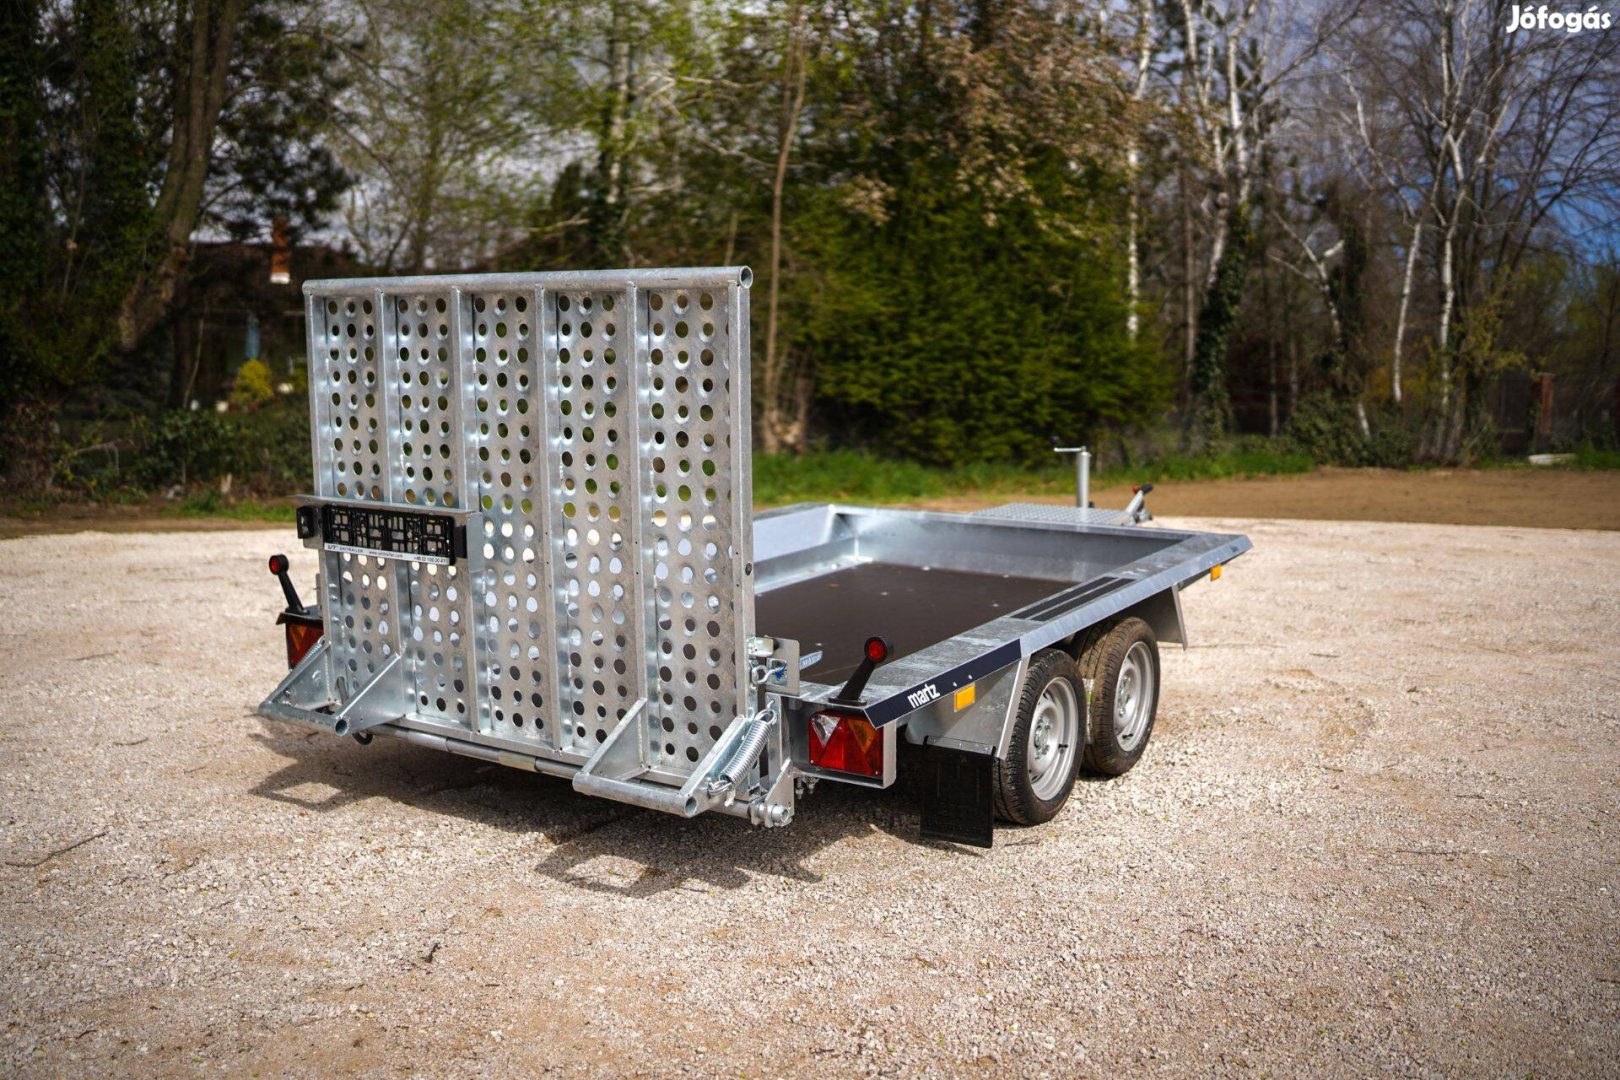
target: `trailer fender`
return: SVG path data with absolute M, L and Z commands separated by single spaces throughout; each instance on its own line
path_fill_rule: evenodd
M 909 715 L 904 722 L 905 737 L 913 744 L 936 746 L 999 758 L 1004 755 L 1006 735 L 1010 731 L 1018 693 L 1029 665 L 1029 657 L 1024 658 L 940 698 L 932 704 Z
M 1134 617 L 1140 618 L 1150 626 L 1159 642 L 1177 644 L 1187 648 L 1183 611 L 1178 588 L 1172 587 L 1122 610 L 1107 621 L 1111 623 Z M 1079 648 L 1091 628 L 1078 632 L 1070 644 L 1071 651 L 1078 653 Z

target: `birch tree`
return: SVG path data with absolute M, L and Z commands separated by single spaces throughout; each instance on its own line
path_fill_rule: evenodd
M 1392 390 L 1399 400 L 1404 373 L 1401 366 L 1421 270 L 1433 308 L 1431 377 L 1434 387 L 1422 451 L 1435 460 L 1455 461 L 1478 414 L 1483 381 L 1493 364 L 1490 342 L 1461 340 L 1470 327 L 1492 325 L 1491 319 L 1469 320 L 1470 308 L 1498 302 L 1526 252 L 1548 245 L 1571 223 L 1610 216 L 1620 173 L 1620 129 L 1612 56 L 1598 33 L 1546 32 L 1533 29 L 1508 33 L 1513 5 L 1499 0 L 1392 0 L 1364 10 L 1344 38 L 1339 76 L 1341 142 L 1361 176 L 1398 210 L 1410 233 L 1405 242 L 1399 313 L 1391 355 Z
M 1265 156 L 1282 129 L 1287 95 L 1323 47 L 1353 14 L 1354 5 L 1314 12 L 1285 3 L 1264 3 L 1260 0 L 1170 0 L 1164 7 L 1168 37 L 1166 80 L 1200 144 L 1195 155 L 1181 151 L 1202 167 L 1205 194 L 1189 206 L 1203 223 L 1208 244 L 1203 281 L 1198 283 L 1196 330 L 1193 344 L 1186 426 L 1188 441 L 1199 446 L 1230 427 L 1231 415 L 1225 372 L 1226 341 L 1237 319 L 1252 252 L 1255 199 Z

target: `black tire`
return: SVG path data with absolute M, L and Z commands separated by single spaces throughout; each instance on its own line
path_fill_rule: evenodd
M 1082 763 L 1087 770 L 1111 776 L 1119 776 L 1130 770 L 1140 759 L 1150 740 L 1155 719 L 1160 687 L 1160 661 L 1155 634 L 1143 620 L 1131 616 L 1091 634 L 1081 650 L 1078 667 L 1081 676 L 1092 683 L 1090 706 L 1091 725 Z M 1141 713 L 1130 708 L 1123 724 L 1116 710 L 1122 668 L 1136 647 L 1142 646 L 1133 659 L 1133 669 L 1139 668 L 1144 658 L 1151 670 L 1151 685 L 1146 687 L 1145 722 L 1130 722 Z M 1143 689 L 1133 676 L 1133 685 Z
M 1062 650 L 1048 649 L 1037 653 L 1031 663 L 1023 685 L 1006 757 L 998 761 L 994 776 L 994 803 L 997 816 L 1004 821 L 1025 826 L 1047 822 L 1057 815 L 1071 794 L 1080 759 L 1079 748 L 1065 743 L 1060 751 L 1069 754 L 1066 775 L 1061 775 L 1060 789 L 1043 798 L 1037 794 L 1031 774 L 1030 733 L 1043 692 L 1056 680 L 1067 680 L 1077 708 L 1074 742 L 1084 744 L 1084 692 L 1074 660 Z

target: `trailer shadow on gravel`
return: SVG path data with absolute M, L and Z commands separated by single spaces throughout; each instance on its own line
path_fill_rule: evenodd
M 883 792 L 825 783 L 799 802 L 796 818 L 788 828 L 766 829 L 714 812 L 689 820 L 578 795 L 565 779 L 525 772 L 379 738 L 368 746 L 316 732 L 308 733 L 265 720 L 253 740 L 287 762 L 251 786 L 249 794 L 315 813 L 351 812 L 373 800 L 461 819 L 475 827 L 531 836 L 549 847 L 532 869 L 537 873 L 569 887 L 623 896 L 646 897 L 683 889 L 735 889 L 764 873 L 807 884 L 822 881 L 825 873 L 806 864 L 833 845 L 902 842 L 938 850 L 943 855 L 971 860 L 984 852 L 919 837 L 917 808 L 905 783 Z

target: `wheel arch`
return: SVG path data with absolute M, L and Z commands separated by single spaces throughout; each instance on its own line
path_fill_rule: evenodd
M 1085 646 L 1095 633 L 1131 617 L 1139 618 L 1150 626 L 1159 644 L 1174 644 L 1186 648 L 1187 644 L 1183 611 L 1178 589 L 1172 586 L 1130 606 L 1092 625 L 1080 630 L 1059 645 L 1078 659 Z

